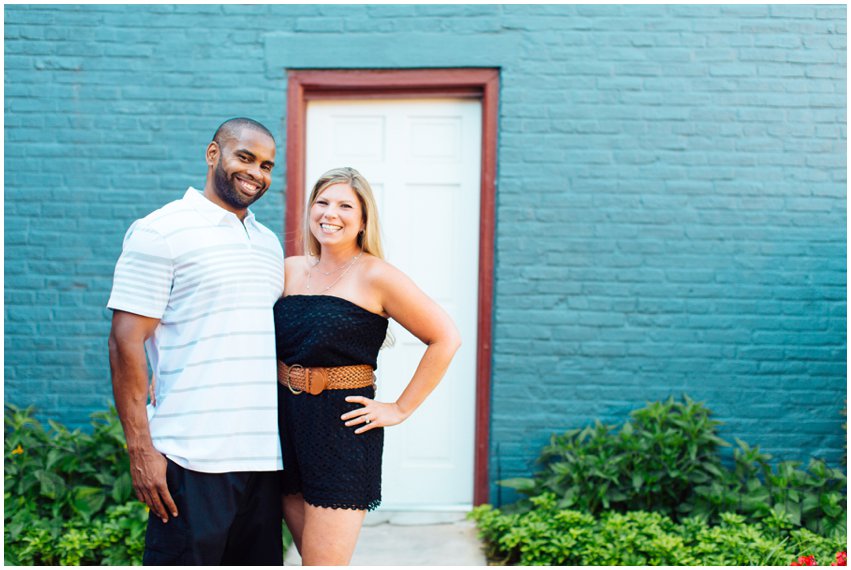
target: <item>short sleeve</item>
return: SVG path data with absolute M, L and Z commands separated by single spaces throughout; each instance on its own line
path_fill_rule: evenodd
M 173 262 L 168 244 L 159 233 L 144 226 L 137 220 L 128 230 L 124 239 L 123 249 L 116 265 L 112 291 L 107 307 L 114 310 L 120 310 L 148 317 L 161 319 L 167 306 L 173 282 Z

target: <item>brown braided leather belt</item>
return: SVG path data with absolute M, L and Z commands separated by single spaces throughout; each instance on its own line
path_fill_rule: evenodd
M 374 385 L 374 375 L 373 368 L 369 365 L 356 365 L 333 367 L 314 367 L 306 368 L 298 364 L 290 366 L 278 360 L 278 381 L 296 395 L 305 392 L 312 395 L 318 395 L 327 389 L 332 390 L 351 389 L 367 387 Z

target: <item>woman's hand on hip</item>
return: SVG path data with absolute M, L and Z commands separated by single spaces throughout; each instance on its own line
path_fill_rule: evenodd
M 356 409 L 341 416 L 347 427 L 361 426 L 355 430 L 355 434 L 364 433 L 372 429 L 396 425 L 407 419 L 407 415 L 399 407 L 396 403 L 388 403 L 380 402 L 361 396 L 349 396 L 344 399 L 348 402 L 361 404 L 363 407 Z

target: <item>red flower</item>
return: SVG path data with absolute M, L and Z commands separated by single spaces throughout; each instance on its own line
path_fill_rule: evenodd
M 790 564 L 792 566 L 816 566 L 817 564 L 815 560 L 814 556 L 810 555 L 811 556 L 800 556 L 797 561 Z
M 847 566 L 847 551 L 841 551 L 836 553 L 836 562 L 832 563 L 831 562 L 831 566 Z

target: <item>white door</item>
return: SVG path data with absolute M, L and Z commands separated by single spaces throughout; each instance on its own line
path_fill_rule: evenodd
M 478 266 L 481 123 L 481 105 L 478 101 L 447 99 L 408 100 L 320 101 L 308 103 L 306 133 L 306 197 L 316 179 L 328 169 L 349 165 L 364 174 L 376 194 L 386 259 L 408 275 L 451 316 L 461 332 L 463 343 L 441 384 L 405 423 L 385 429 L 382 495 L 384 510 L 413 509 L 436 510 L 466 509 L 472 505 L 473 483 Z M 426 346 L 391 320 L 396 346 L 380 351 L 377 399 L 394 402 L 408 383 Z

